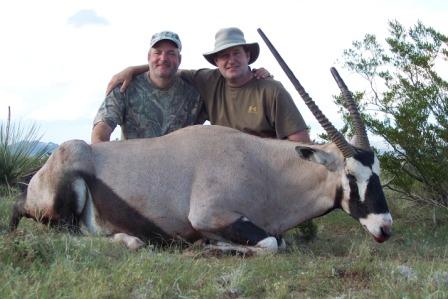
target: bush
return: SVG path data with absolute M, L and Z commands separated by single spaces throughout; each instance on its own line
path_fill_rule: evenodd
M 377 41 L 375 35 L 367 34 L 363 40 L 353 42 L 353 48 L 344 52 L 345 66 L 359 74 L 368 82 L 368 91 L 355 94 L 359 102 L 367 128 L 376 135 L 381 137 L 387 146 L 386 150 L 379 152 L 379 159 L 388 182 L 385 187 L 399 192 L 412 200 L 441 207 L 448 209 L 448 83 L 436 71 L 447 67 L 448 55 L 448 37 L 419 22 L 407 30 L 398 21 L 389 22 L 391 36 L 386 39 L 388 49 L 383 48 Z M 350 126 L 347 120 L 345 125 Z

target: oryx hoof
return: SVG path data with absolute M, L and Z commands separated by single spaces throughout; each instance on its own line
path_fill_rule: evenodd
M 270 253 L 275 253 L 277 252 L 279 247 L 276 238 L 271 236 L 272 237 L 268 237 L 258 242 L 255 247 L 261 248 L 263 252 Z
M 113 241 L 123 243 L 129 250 L 133 251 L 137 250 L 142 247 L 145 243 L 140 239 L 137 237 L 131 236 L 124 233 L 118 233 L 113 235 Z

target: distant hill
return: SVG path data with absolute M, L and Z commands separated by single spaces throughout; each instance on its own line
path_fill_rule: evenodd
M 51 154 L 59 145 L 52 142 L 48 142 L 48 143 L 43 142 L 29 141 L 22 141 L 9 146 L 13 149 L 14 149 L 20 146 L 25 146 L 31 148 L 30 155 L 35 155 L 46 147 L 47 147 L 46 151 L 47 155 L 51 155 Z

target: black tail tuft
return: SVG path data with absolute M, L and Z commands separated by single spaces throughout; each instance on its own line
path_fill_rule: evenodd
M 26 195 L 26 188 L 25 191 L 20 194 L 17 199 L 13 207 L 13 208 L 10 221 L 9 229 L 10 233 L 17 229 L 18 226 L 21 219 L 25 214 L 24 206 Z

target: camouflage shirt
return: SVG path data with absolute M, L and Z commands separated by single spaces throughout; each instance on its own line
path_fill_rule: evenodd
M 181 128 L 191 125 L 202 123 L 201 114 L 203 107 L 203 103 L 198 92 L 193 87 L 177 76 L 172 86 L 166 90 L 158 89 L 149 81 L 147 72 L 135 77 L 125 92 L 121 93 L 119 89 L 121 87 L 116 87 L 105 99 L 101 105 L 97 114 L 94 120 L 94 125 L 101 121 L 107 123 L 113 130 L 117 125 L 121 126 L 122 134 L 122 138 L 126 139 L 141 138 L 150 138 L 164 135 Z

